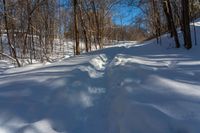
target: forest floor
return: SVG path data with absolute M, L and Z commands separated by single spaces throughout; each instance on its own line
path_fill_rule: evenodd
M 181 38 L 182 47 L 175 50 L 173 40 L 167 35 L 162 35 L 162 44 L 157 44 L 155 39 L 139 44 L 129 43 L 125 43 L 108 48 L 74 57 L 68 58 L 62 61 L 46 65 L 40 64 L 29 65 L 21 68 L 8 68 L 12 67 L 4 61 L 0 61 L 0 133 L 199 133 L 200 129 L 200 59 L 200 38 L 196 41 L 199 43 L 190 50 L 186 50 L 183 46 L 183 42 Z M 197 20 L 196 27 L 197 33 L 200 33 L 200 26 Z

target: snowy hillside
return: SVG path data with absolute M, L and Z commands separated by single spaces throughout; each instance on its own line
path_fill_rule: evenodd
M 177 49 L 173 48 L 173 40 L 166 35 L 162 37 L 162 45 L 156 44 L 156 40 L 152 40 L 138 45 L 128 43 L 75 57 L 71 57 L 60 62 L 47 65 L 32 65 L 21 68 L 10 69 L 5 67 L 6 62 L 0 62 L 0 133 L 199 133 L 200 129 L 200 78 L 200 39 L 198 39 L 198 45 L 189 51 L 183 48 Z M 199 23 L 196 23 L 196 29 L 200 34 L 200 28 Z

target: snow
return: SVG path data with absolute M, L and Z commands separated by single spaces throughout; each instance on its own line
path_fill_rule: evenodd
M 200 60 L 200 39 L 198 38 L 198 45 L 189 50 L 184 49 L 183 46 L 179 49 L 175 49 L 173 41 L 168 35 L 162 35 L 162 44 L 156 44 L 156 39 L 141 43 L 131 42 L 127 42 L 97 51 L 74 57 L 70 57 L 61 61 L 49 64 L 35 64 L 26 66 L 21 68 L 13 68 L 9 62 L 3 61 L 0 62 L 0 133 L 199 133 L 200 129 L 199 125 L 200 123 Z M 199 20 L 195 24 L 197 32 L 200 33 Z
M 6 70 L 10 68 L 14 68 L 14 64 L 13 66 L 9 61 L 1 60 L 0 61 L 0 74 L 4 72 Z

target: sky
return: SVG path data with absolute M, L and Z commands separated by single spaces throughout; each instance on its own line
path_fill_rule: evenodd
M 141 10 L 139 8 L 135 7 L 131 7 L 124 4 L 121 4 L 114 6 L 112 10 L 114 14 L 113 13 L 112 21 L 117 25 L 128 25 L 133 23 L 134 21 L 135 16 L 136 16 L 141 13 Z M 66 0 L 59 0 L 61 4 L 62 2 L 63 4 L 66 3 Z
M 121 5 L 123 6 L 117 6 L 114 10 L 115 13 L 112 19 L 115 24 L 119 25 L 123 24 L 121 25 L 128 25 L 133 23 L 135 19 L 134 18 L 141 13 L 141 10 L 139 8 L 133 7 L 129 7 L 125 5 Z

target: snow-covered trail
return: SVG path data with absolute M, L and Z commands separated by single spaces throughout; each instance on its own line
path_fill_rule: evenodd
M 152 40 L 139 45 L 129 43 L 74 57 L 55 63 L 47 65 L 32 65 L 21 68 L 7 69 L 1 69 L 0 76 L 0 133 L 199 133 L 200 115 L 199 116 L 200 106 L 200 58 L 199 45 L 188 51 L 183 48 L 179 49 L 172 49 L 173 41 L 165 35 L 162 37 L 163 45 L 156 45 L 156 40 Z M 200 32 L 199 26 L 197 29 Z
M 200 98 L 199 79 L 199 58 L 191 60 L 188 55 L 182 55 L 185 51 L 178 54 L 170 53 L 167 55 L 156 54 L 152 55 L 151 51 L 146 51 L 145 55 L 139 56 L 135 53 L 134 48 L 129 48 L 121 47 L 114 50 L 118 52 L 110 54 L 110 49 L 106 49 L 103 53 L 99 54 L 87 55 L 69 59 L 59 63 L 37 68 L 30 67 L 23 69 L 20 68 L 7 70 L 0 77 L 1 89 L 0 96 L 1 100 L 0 105 L 1 113 L 1 130 L 7 132 L 14 132 L 21 133 L 31 132 L 35 133 L 46 132 L 59 132 L 88 133 L 92 132 L 99 133 L 103 132 L 110 133 L 128 133 L 137 132 L 144 133 L 148 131 L 161 133 L 180 132 L 185 131 L 185 127 L 188 131 L 198 132 L 199 116 L 200 105 L 199 104 Z

